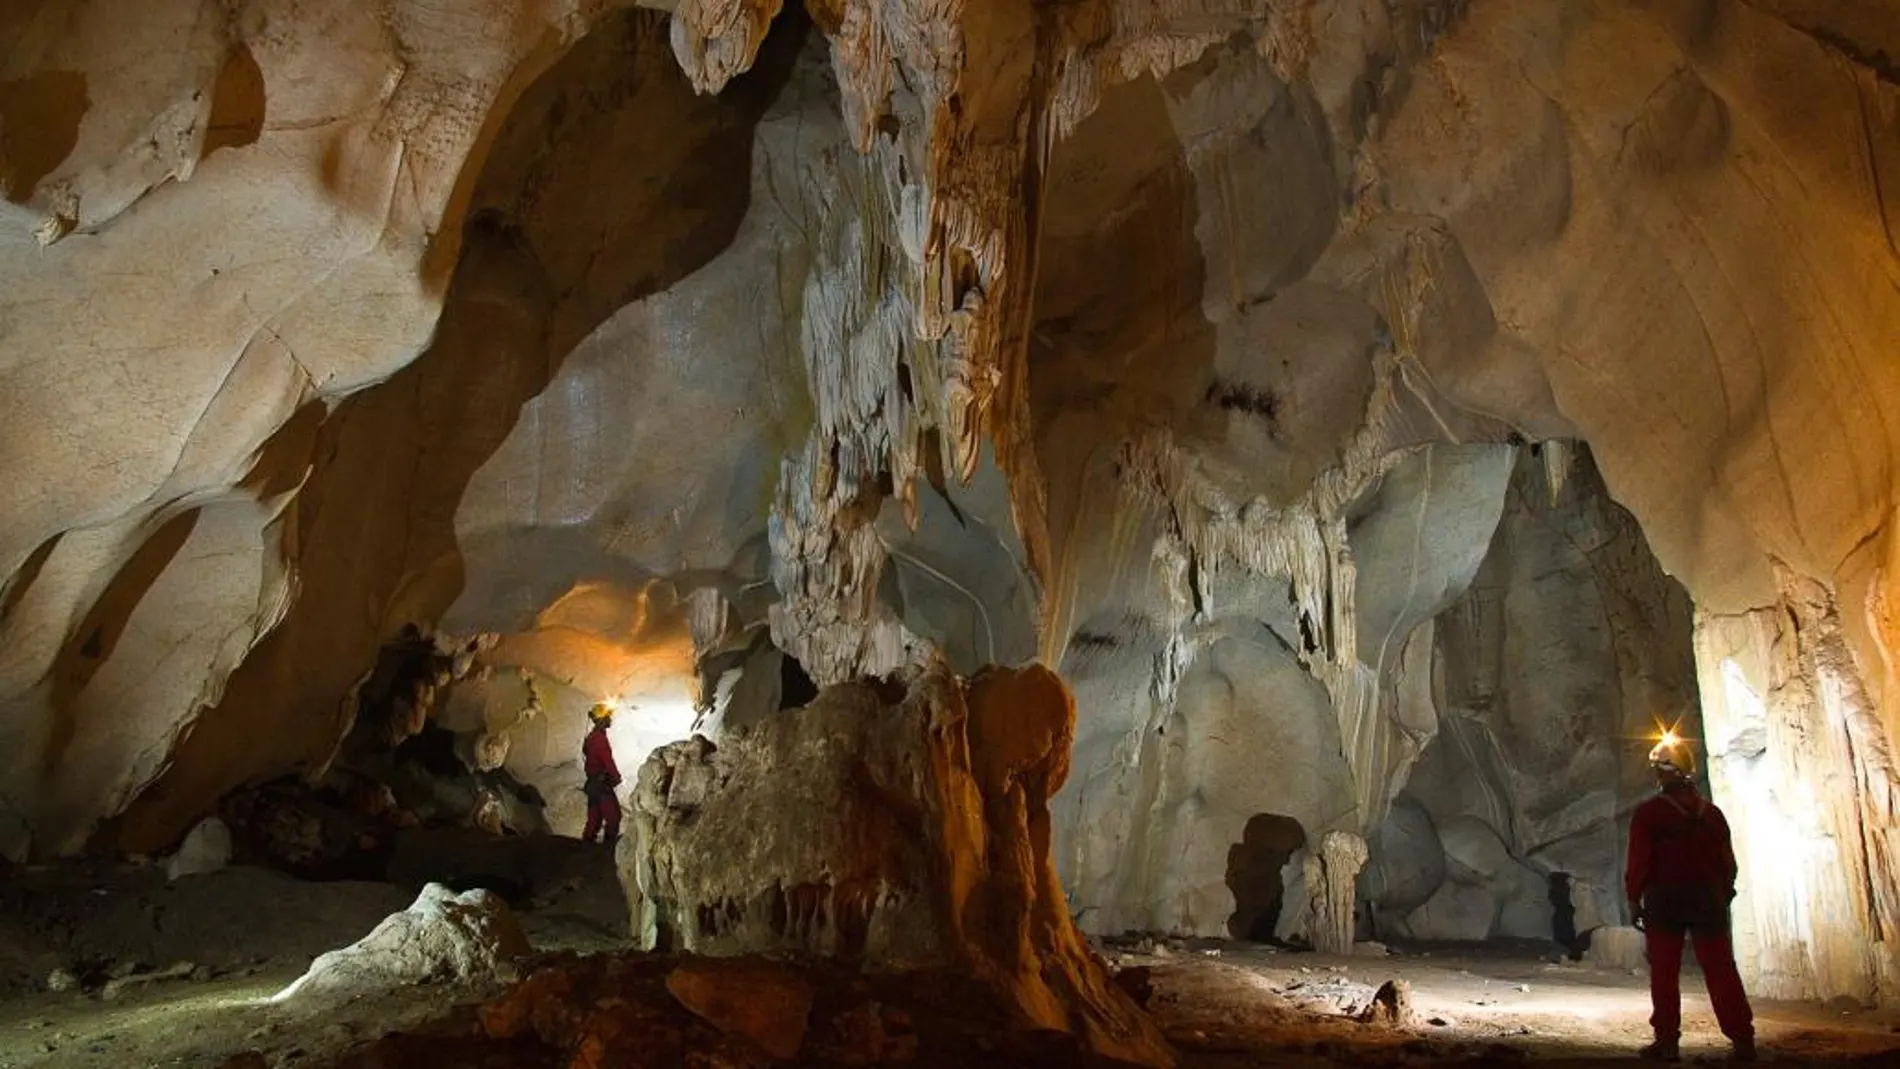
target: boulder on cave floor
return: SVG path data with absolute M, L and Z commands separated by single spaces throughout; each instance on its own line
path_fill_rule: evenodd
M 1596 968 L 1634 971 L 1646 968 L 1647 961 L 1645 935 L 1634 927 L 1607 926 L 1598 928 L 1589 933 L 1589 945 L 1585 959 Z
M 530 945 L 503 899 L 481 888 L 458 894 L 439 884 L 428 884 L 408 909 L 391 915 L 356 944 L 320 955 L 303 976 L 276 995 L 272 1001 L 309 997 L 353 997 L 399 986 L 444 979 L 472 982 L 509 978 L 513 963 L 530 953 Z
M 798 1053 L 806 1033 L 813 997 L 810 985 L 792 970 L 768 961 L 685 961 L 668 976 L 665 986 L 684 1007 L 727 1034 L 740 1036 L 776 1059 L 790 1059 Z

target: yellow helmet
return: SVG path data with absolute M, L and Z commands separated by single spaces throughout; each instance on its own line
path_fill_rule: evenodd
M 596 703 L 589 711 L 588 715 L 591 721 L 597 724 L 606 722 L 613 714 L 613 710 L 607 703 Z
M 1654 771 L 1666 771 L 1685 779 L 1692 778 L 1695 773 L 1695 762 L 1688 742 L 1675 734 L 1674 730 L 1668 730 L 1649 752 L 1648 761 Z

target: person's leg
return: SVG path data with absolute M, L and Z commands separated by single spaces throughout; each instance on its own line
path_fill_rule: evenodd
M 587 796 L 587 814 L 582 838 L 584 842 L 594 842 L 602 824 L 602 815 L 597 793 L 589 792 Z
M 1652 922 L 1646 932 L 1646 943 L 1649 962 L 1652 1005 L 1652 1025 L 1657 1053 L 1674 1053 L 1680 1038 L 1680 1003 L 1679 978 L 1685 931 L 1665 928 Z
M 602 797 L 602 814 L 604 831 L 603 840 L 610 845 L 616 844 L 619 836 L 622 812 L 617 796 L 611 792 L 605 792 Z
M 1724 931 L 1711 932 L 1697 931 L 1694 938 L 1695 954 L 1704 974 L 1709 996 L 1722 1033 L 1739 1047 L 1752 1046 L 1754 1034 L 1752 1012 L 1734 959 L 1730 935 Z

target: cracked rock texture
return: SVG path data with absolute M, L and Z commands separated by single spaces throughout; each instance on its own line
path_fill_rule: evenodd
M 1783 993 L 1895 998 L 1900 708 L 1900 242 L 1900 13 L 1847 0 L 1204 0 L 870 4 L 859 0 L 497 3 L 84 0 L 0 8 L 0 795 L 0 851 L 15 859 L 106 845 L 165 852 L 228 790 L 261 777 L 323 770 L 350 728 L 353 690 L 407 622 L 477 652 L 436 707 L 471 756 L 565 797 L 585 704 L 631 697 L 642 740 L 755 730 L 806 689 L 942 664 L 961 674 L 1039 659 L 1076 695 L 1075 773 L 1054 801 L 1053 852 L 1084 926 L 1210 932 L 1265 926 L 1272 873 L 1333 831 L 1363 837 L 1375 924 L 1513 935 L 1547 923 L 1537 880 L 1562 871 L 1611 926 L 1621 816 L 1640 791 L 1641 745 L 1616 740 L 1702 707 L 1715 795 L 1757 825 L 1819 835 L 1812 878 L 1760 868 L 1773 845 L 1750 845 L 1744 953 L 1755 979 Z

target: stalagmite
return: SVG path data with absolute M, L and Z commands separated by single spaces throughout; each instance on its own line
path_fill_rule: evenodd
M 1322 837 L 1317 850 L 1306 855 L 1304 869 L 1308 908 L 1308 936 L 1315 950 L 1322 953 L 1349 954 L 1354 944 L 1357 877 L 1368 856 L 1366 840 L 1349 832 L 1333 831 Z
M 894 679 L 829 687 L 812 704 L 727 731 L 717 744 L 698 738 L 659 750 L 640 771 L 631 826 L 617 854 L 638 944 L 715 955 L 792 952 L 842 958 L 876 968 L 957 967 L 990 984 L 1034 1024 L 1074 1032 L 1096 1050 L 1155 1065 L 1171 1061 L 1165 1042 L 1107 978 L 1075 926 L 1053 872 L 1048 799 L 1066 778 L 1075 712 L 1066 688 L 1052 672 L 1035 666 L 1024 670 L 991 669 L 966 682 L 937 667 Z

